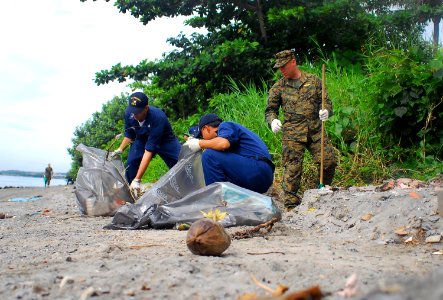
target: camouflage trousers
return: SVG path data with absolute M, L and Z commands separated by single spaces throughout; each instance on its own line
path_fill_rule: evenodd
M 314 142 L 300 142 L 289 140 L 285 140 L 283 143 L 282 162 L 283 166 L 283 178 L 282 183 L 284 207 L 292 208 L 300 204 L 300 198 L 297 194 L 300 184 L 303 168 L 303 161 L 305 149 L 309 151 L 318 166 L 318 170 L 320 170 L 321 156 L 321 140 Z M 330 185 L 332 181 L 337 163 L 336 155 L 329 139 L 325 136 L 324 147 L 324 160 L 323 183 L 326 185 Z

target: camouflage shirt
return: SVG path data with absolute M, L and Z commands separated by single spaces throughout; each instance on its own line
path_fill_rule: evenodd
M 268 103 L 265 112 L 266 121 L 270 125 L 272 121 L 278 117 L 279 108 L 281 107 L 284 115 L 283 129 L 283 140 L 292 140 L 302 142 L 307 142 L 309 136 L 314 141 L 321 139 L 321 123 L 318 113 L 321 108 L 322 100 L 322 93 L 321 80 L 315 75 L 302 72 L 300 79 L 290 79 L 282 78 L 273 85 L 269 92 Z M 332 104 L 326 92 L 325 101 L 325 109 L 329 110 L 329 115 L 332 115 Z

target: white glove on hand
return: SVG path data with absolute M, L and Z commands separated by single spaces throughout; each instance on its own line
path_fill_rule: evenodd
M 201 150 L 201 148 L 199 144 L 200 139 L 194 138 L 190 138 L 192 139 L 188 139 L 184 144 L 184 145 L 188 146 L 191 151 L 196 152 L 200 150 Z
M 122 150 L 119 148 L 116 150 L 111 152 L 109 155 L 108 159 L 111 160 L 116 158 L 122 154 Z
M 138 199 L 141 191 L 140 179 L 133 179 L 133 180 L 130 185 L 130 189 L 135 198 Z
M 275 133 L 276 133 L 280 131 L 282 126 L 282 124 L 280 120 L 278 119 L 274 119 L 271 123 L 271 128 L 274 134 Z
M 324 110 L 319 110 L 319 117 L 321 121 L 325 121 L 328 120 L 329 114 L 328 110 L 326 109 L 322 109 Z

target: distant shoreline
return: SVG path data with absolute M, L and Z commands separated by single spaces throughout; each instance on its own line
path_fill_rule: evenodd
M 2 170 L 4 171 L 0 171 L 0 175 L 11 176 L 31 177 L 37 178 L 41 178 L 44 176 L 44 172 L 33 172 L 27 171 L 9 170 Z M 67 177 L 67 173 L 55 173 L 52 178 L 61 179 L 66 179 Z

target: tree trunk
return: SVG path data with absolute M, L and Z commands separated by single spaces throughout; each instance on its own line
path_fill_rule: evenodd
M 265 42 L 266 44 L 267 42 L 267 35 L 265 26 L 263 13 L 262 8 L 260 2 L 260 0 L 257 0 L 257 11 L 256 11 L 260 27 L 261 35 Z
M 434 45 L 438 46 L 439 42 L 439 27 L 441 19 L 442 18 L 438 16 L 433 18 L 432 19 L 434 25 L 433 34 L 433 41 Z
M 265 26 L 264 17 L 264 16 L 260 2 L 260 0 L 257 0 L 257 5 L 252 5 L 247 3 L 242 0 L 232 0 L 232 3 L 241 8 L 248 10 L 252 10 L 257 16 L 259 24 L 261 36 L 265 42 L 266 44 L 267 42 L 267 34 Z M 219 1 L 222 2 L 224 1 Z

